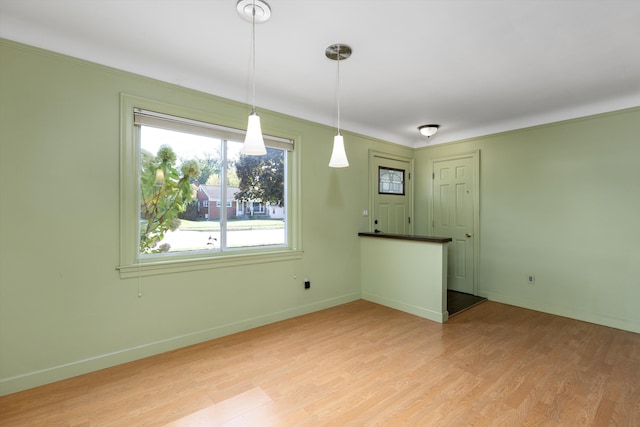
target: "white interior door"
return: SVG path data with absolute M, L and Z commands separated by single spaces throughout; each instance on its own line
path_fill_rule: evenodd
M 411 164 L 409 160 L 392 159 L 373 155 L 373 163 L 372 178 L 374 187 L 373 202 L 373 231 L 393 234 L 411 234 L 412 230 L 411 207 L 412 194 L 411 175 Z
M 448 289 L 454 290 L 471 294 L 475 294 L 474 267 L 475 233 L 475 199 L 476 161 L 474 157 L 466 157 L 449 160 L 433 161 L 433 235 L 440 237 L 450 237 L 454 240 L 449 244 L 448 273 Z

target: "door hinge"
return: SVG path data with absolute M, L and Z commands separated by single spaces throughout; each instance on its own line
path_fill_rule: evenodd
M 408 217 L 408 223 L 411 224 L 411 217 Z
M 411 180 L 411 174 L 409 171 L 408 175 L 408 179 Z
M 433 172 L 432 175 L 432 179 L 435 179 L 435 172 Z

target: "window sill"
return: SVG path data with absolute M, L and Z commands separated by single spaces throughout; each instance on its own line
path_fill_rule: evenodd
M 156 275 L 187 272 L 194 271 L 248 265 L 301 259 L 304 251 L 290 251 L 285 251 L 262 253 L 220 255 L 215 257 L 184 259 L 175 259 L 159 261 L 143 262 L 139 264 L 126 265 L 116 267 L 119 271 L 121 279 L 135 278 Z

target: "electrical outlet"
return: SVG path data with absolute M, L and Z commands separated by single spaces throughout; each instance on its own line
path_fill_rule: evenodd
M 311 285 L 310 280 L 305 278 L 304 283 L 304 288 L 306 289 L 310 289 Z
M 535 282 L 535 275 L 531 274 L 530 273 L 527 277 L 527 283 L 532 284 L 536 283 Z

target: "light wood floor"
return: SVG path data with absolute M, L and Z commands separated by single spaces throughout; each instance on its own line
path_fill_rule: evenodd
M 545 425 L 640 426 L 640 335 L 491 302 L 484 303 L 462 313 L 443 325 L 364 301 L 356 302 L 23 392 L 0 398 L 0 426 L 299 426 L 304 425 L 351 426 L 541 426 Z

